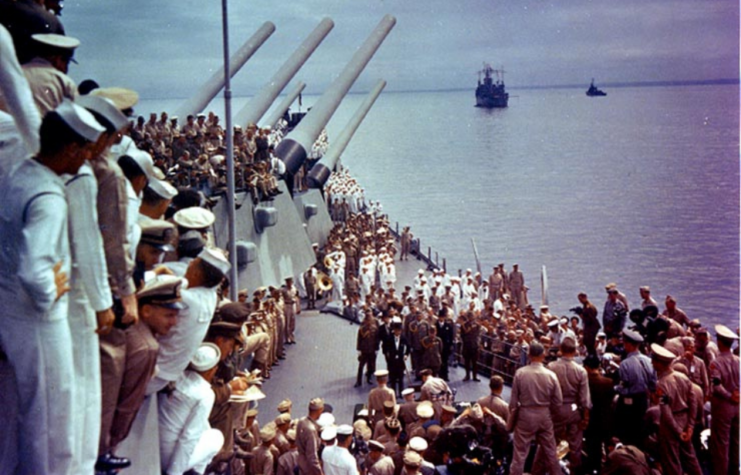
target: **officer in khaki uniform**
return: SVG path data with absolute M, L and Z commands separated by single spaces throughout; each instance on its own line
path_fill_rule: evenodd
M 297 425 L 296 432 L 296 443 L 298 450 L 298 471 L 299 475 L 322 475 L 322 469 L 318 452 L 321 444 L 318 432 L 319 428 L 317 421 L 324 408 L 324 401 L 320 398 L 315 398 L 310 401 L 309 406 L 309 414 L 305 417 L 300 419 Z
M 712 391 L 711 406 L 711 431 L 710 446 L 712 465 L 712 474 L 717 475 L 728 475 L 730 466 L 733 474 L 739 474 L 739 357 L 730 352 L 733 345 L 739 337 L 724 325 L 715 325 L 718 345 L 720 351 L 718 356 L 710 363 L 709 370 Z
M 529 348 L 530 364 L 517 370 L 513 381 L 510 402 L 510 419 L 508 423 L 508 429 L 513 431 L 514 443 L 513 459 L 510 468 L 510 475 L 522 475 L 526 458 L 530 449 L 530 443 L 535 440 L 543 452 L 544 463 L 551 474 L 558 474 L 561 470 L 556 454 L 556 445 L 552 415 L 558 411 L 563 402 L 560 384 L 556 375 L 542 365 L 546 355 L 544 348 L 540 343 L 533 341 Z
M 664 475 L 698 475 L 702 474 L 692 443 L 692 433 L 694 429 L 697 407 L 691 381 L 684 375 L 672 370 L 671 364 L 676 357 L 674 353 L 657 344 L 651 344 L 652 362 L 658 376 L 657 388 L 654 394 L 654 399 L 658 399 L 660 409 L 659 442 L 659 455 Z
M 569 453 L 570 467 L 577 472 L 582 464 L 581 459 L 583 432 L 588 425 L 590 410 L 592 406 L 587 373 L 583 366 L 577 364 L 574 360 L 576 353 L 576 343 L 571 337 L 567 337 L 561 342 L 560 349 L 562 357 L 555 361 L 548 364 L 547 368 L 555 373 L 560 384 L 563 400 L 553 416 L 554 428 L 557 440 L 567 440 L 570 449 Z M 542 460 L 542 447 L 536 456 L 536 467 Z

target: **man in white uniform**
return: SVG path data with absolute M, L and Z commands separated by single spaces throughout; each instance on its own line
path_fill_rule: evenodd
M 353 455 L 349 452 L 349 448 L 352 442 L 353 427 L 349 425 L 340 425 L 337 429 L 337 444 L 323 447 L 322 456 L 324 475 L 358 475 L 357 463 Z
M 219 347 L 211 343 L 203 343 L 196 351 L 190 363 L 190 367 L 177 380 L 176 389 L 169 395 L 161 393 L 158 400 L 160 447 L 160 460 L 163 473 L 170 475 L 180 475 L 192 469 L 198 473 L 204 473 L 207 465 L 223 446 L 224 436 L 219 430 L 210 428 L 208 418 L 214 404 L 215 396 L 210 383 L 217 369 L 221 354 Z
M 98 332 L 107 333 L 111 331 L 114 319 L 112 297 L 102 239 L 99 229 L 96 206 L 98 187 L 91 165 L 84 163 L 76 175 L 65 175 L 68 206 L 73 211 L 69 215 L 69 225 L 72 260 L 74 264 L 71 277 L 71 291 L 69 297 L 69 321 L 71 334 L 74 342 L 73 356 L 76 386 L 75 408 L 72 413 L 76 416 L 75 451 L 73 466 L 73 473 L 93 473 L 97 456 L 101 419 L 101 377 Z M 77 104 L 86 108 L 110 134 L 126 126 L 126 117 L 111 103 L 99 97 L 84 96 L 78 99 Z M 97 158 L 104 154 L 107 143 L 99 140 L 93 157 Z
M 0 188 L 2 203 L 0 233 L 0 317 L 0 343 L 17 378 L 19 451 L 17 474 L 66 474 L 71 472 L 75 434 L 70 418 L 73 408 L 75 382 L 74 378 L 72 342 L 68 320 L 67 277 L 71 267 L 68 234 L 68 217 L 64 183 L 60 175 L 77 173 L 80 167 L 92 153 L 92 145 L 104 130 L 90 113 L 65 100 L 56 110 L 45 117 L 40 130 L 41 148 L 37 156 L 29 160 L 23 160 L 4 178 Z
M 215 311 L 217 302 L 217 288 L 232 266 L 218 250 L 204 249 L 197 258 L 191 261 L 184 276 L 189 286 L 181 291 L 183 301 L 188 307 L 180 311 L 177 324 L 169 333 L 158 340 L 159 348 L 157 362 L 159 372 L 149 383 L 146 394 L 151 394 L 164 388 L 168 383 L 177 381 L 183 372 L 206 335 Z

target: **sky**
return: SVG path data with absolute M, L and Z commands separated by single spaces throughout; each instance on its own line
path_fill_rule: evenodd
M 250 96 L 261 88 L 325 16 L 333 19 L 335 27 L 294 78 L 307 83 L 306 93 L 321 93 L 335 78 L 386 13 L 396 16 L 397 24 L 355 84 L 353 91 L 368 91 L 381 77 L 389 82 L 386 91 L 425 90 L 474 88 L 483 62 L 505 67 L 508 86 L 587 84 L 593 76 L 599 84 L 614 82 L 705 80 L 739 77 L 739 2 L 735 0 L 565 0 L 558 2 L 519 0 L 304 0 L 298 1 L 244 0 L 229 2 L 230 49 L 233 53 L 268 20 L 276 25 L 276 31 L 233 78 L 232 89 L 234 96 Z M 149 99 L 189 97 L 220 65 L 223 58 L 221 2 L 197 0 L 131 0 L 116 2 L 93 0 L 67 0 L 61 18 L 68 34 L 82 40 L 69 74 L 77 81 L 94 77 L 101 85 L 130 87 Z

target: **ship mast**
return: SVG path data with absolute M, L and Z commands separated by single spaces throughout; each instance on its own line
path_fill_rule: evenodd
M 230 69 L 229 58 L 228 13 L 228 0 L 222 0 L 222 24 L 224 59 L 224 75 L 225 79 L 224 88 L 226 143 L 227 185 L 226 199 L 228 222 L 228 256 L 231 266 L 229 277 L 229 298 L 234 302 L 238 301 L 238 275 L 236 241 L 235 183 L 233 145 L 233 131 L 231 109 Z

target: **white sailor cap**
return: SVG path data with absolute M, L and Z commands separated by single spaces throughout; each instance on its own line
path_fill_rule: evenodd
M 389 371 L 387 370 L 382 370 L 384 369 L 375 371 L 374 375 L 376 378 L 387 377 L 389 376 Z
M 226 276 L 231 268 L 231 264 L 229 262 L 219 250 L 208 248 L 204 248 L 198 256 L 200 258 L 220 271 L 224 275 Z
M 201 229 L 206 228 L 214 223 L 215 217 L 211 211 L 200 207 L 195 206 L 182 209 L 175 213 L 173 219 L 178 226 L 189 229 Z
M 406 388 L 401 393 L 403 397 L 415 393 L 415 390 L 412 388 Z
M 414 436 L 409 441 L 409 448 L 417 452 L 421 452 L 427 450 L 428 446 L 427 441 L 423 438 L 418 436 Z
M 128 121 L 126 117 L 116 106 L 111 100 L 103 97 L 88 95 L 84 95 L 78 97 L 75 101 L 76 104 L 88 110 L 98 114 L 111 124 L 114 130 L 119 131 L 128 125 Z
M 97 121 L 92 114 L 82 107 L 75 104 L 67 99 L 64 99 L 55 110 L 55 111 L 68 126 L 78 134 L 88 141 L 93 142 L 97 141 L 101 133 L 105 130 Z
M 134 91 L 129 89 L 118 87 L 108 87 L 106 88 L 98 88 L 91 92 L 90 95 L 104 98 L 109 100 L 121 111 L 133 108 L 138 103 L 139 95 Z
M 201 344 L 191 359 L 190 365 L 196 372 L 203 372 L 212 369 L 220 360 L 221 352 L 218 346 L 210 342 L 206 342 Z
M 31 35 L 32 39 L 47 46 L 66 50 L 73 51 L 80 45 L 80 41 L 76 38 L 69 36 L 51 33 L 39 33 Z
M 327 426 L 329 427 L 324 427 L 321 432 L 321 439 L 326 442 L 328 442 L 336 438 L 337 434 L 337 429 L 333 426 Z
M 336 430 L 337 434 L 340 435 L 352 435 L 353 431 L 353 427 L 347 424 L 343 424 L 339 426 L 338 426 Z
M 132 149 L 126 154 L 129 156 L 136 162 L 138 166 L 141 170 L 146 176 L 148 180 L 150 180 L 155 177 L 154 167 L 154 163 L 152 157 L 148 152 L 138 149 Z
M 423 402 L 418 405 L 416 409 L 417 416 L 421 418 L 431 418 L 434 414 L 434 410 L 431 404 L 427 404 Z
M 540 310 L 542 311 L 543 310 L 548 310 L 549 308 L 550 307 L 546 304 L 544 304 L 540 306 Z
M 316 421 L 319 426 L 323 428 L 330 426 L 333 426 L 335 423 L 335 418 L 333 414 L 328 412 L 323 412 Z
M 547 326 L 550 327 L 554 327 L 558 326 L 559 322 L 559 318 L 555 318 L 553 319 L 547 323 Z
M 149 180 L 148 187 L 156 194 L 162 198 L 168 200 L 172 200 L 178 193 L 177 189 L 168 182 L 158 178 L 154 177 Z M 159 168 L 155 167 L 155 174 L 158 169 Z

